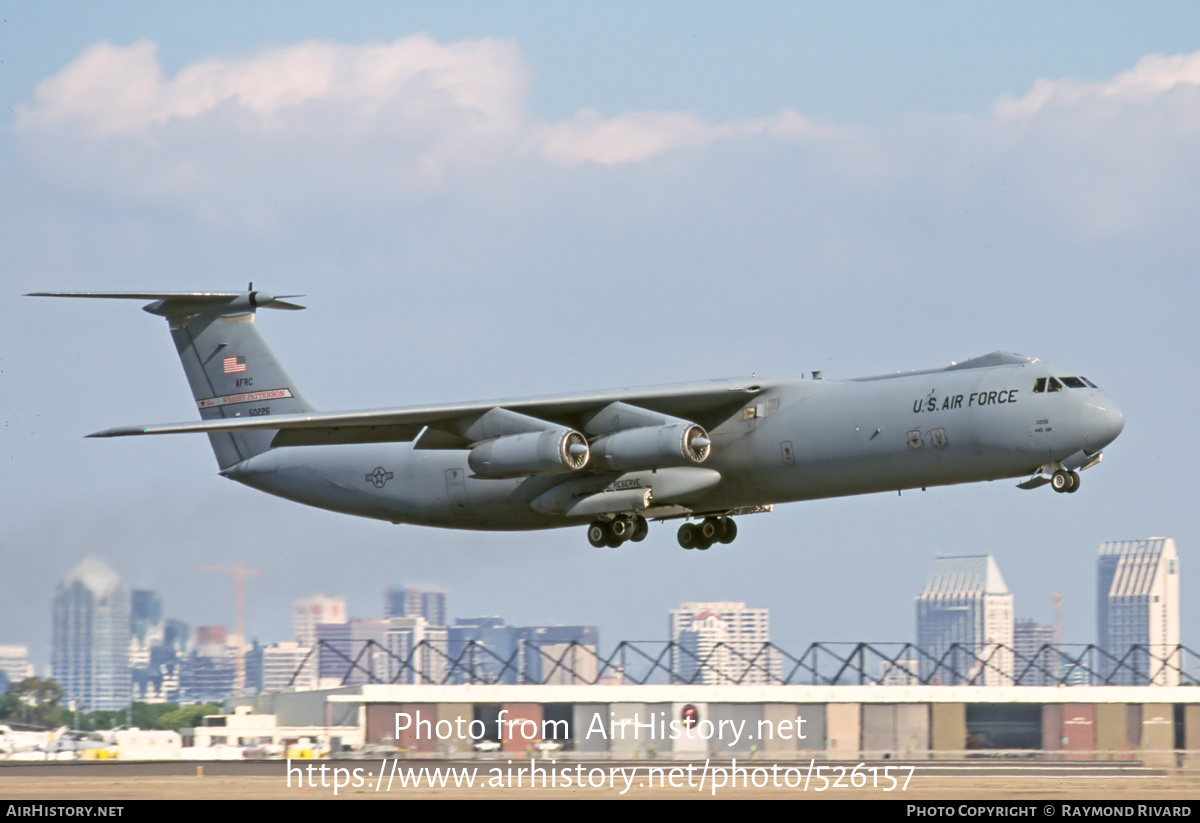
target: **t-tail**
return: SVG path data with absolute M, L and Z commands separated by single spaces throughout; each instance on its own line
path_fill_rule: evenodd
M 304 307 L 253 289 L 242 292 L 199 293 L 85 292 L 41 292 L 29 296 L 131 299 L 152 301 L 143 310 L 165 317 L 202 419 L 207 420 L 299 413 L 312 410 L 253 324 L 257 308 L 298 310 Z M 217 462 L 222 470 L 269 449 L 276 429 L 208 433 Z

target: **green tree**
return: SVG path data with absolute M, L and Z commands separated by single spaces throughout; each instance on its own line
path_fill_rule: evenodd
M 55 728 L 68 723 L 69 712 L 59 705 L 63 695 L 61 687 L 54 680 L 32 677 L 10 684 L 6 694 L 0 702 L 0 720 L 46 728 Z
M 220 714 L 220 706 L 216 704 L 205 704 L 201 705 L 186 706 L 162 715 L 159 720 L 158 729 L 176 730 L 195 727 L 201 723 L 204 715 Z
M 152 704 L 141 702 L 135 702 L 132 706 L 132 726 L 142 729 L 153 729 L 162 728 L 159 724 L 163 716 L 180 708 L 178 704 L 172 703 Z

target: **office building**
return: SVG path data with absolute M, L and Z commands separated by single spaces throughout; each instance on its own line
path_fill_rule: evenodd
M 34 676 L 34 668 L 28 658 L 28 647 L 24 645 L 0 645 L 0 694 L 4 693 L 10 684 L 14 684 Z
M 741 602 L 718 601 L 714 602 L 690 602 L 670 611 L 668 631 L 677 645 L 672 652 L 672 668 L 677 678 L 683 682 L 710 684 L 761 684 L 777 682 L 780 676 L 780 663 L 777 653 L 765 646 L 769 641 L 769 610 L 765 608 L 748 608 Z
M 578 685 L 595 683 L 599 672 L 598 651 L 598 628 L 594 626 L 539 626 L 521 629 L 520 639 L 524 641 L 524 669 L 527 682 L 549 685 Z
M 1014 675 L 1017 685 L 1033 686 L 1056 685 L 1060 675 L 1059 656 L 1055 647 L 1054 628 L 1040 625 L 1031 619 L 1017 619 L 1014 624 L 1013 642 L 1014 660 Z
M 402 684 L 440 684 L 444 682 L 448 669 L 448 629 L 444 626 L 432 625 L 421 616 L 401 617 L 390 617 L 386 622 L 386 646 L 389 652 L 386 682 Z
M 370 682 L 387 682 L 388 656 L 386 649 L 386 625 L 383 621 L 367 618 L 356 618 L 336 623 L 321 623 L 316 626 L 316 638 L 321 644 L 317 651 L 319 688 L 334 687 L 341 685 L 357 685 Z
M 340 598 L 332 598 L 321 595 L 293 602 L 293 616 L 294 638 L 301 646 L 313 646 L 316 640 L 316 627 L 320 624 L 335 624 L 348 622 L 345 601 Z
M 53 602 L 52 674 L 63 690 L 64 703 L 86 710 L 114 710 L 126 707 L 131 701 L 131 681 L 129 663 L 130 633 L 130 600 L 128 592 L 115 572 L 101 561 L 88 558 L 72 570 L 56 589 Z
M 265 646 L 257 646 L 247 652 L 246 661 L 247 688 L 258 694 L 268 694 L 285 691 L 308 691 L 316 688 L 318 672 L 316 655 L 311 648 L 293 641 L 269 644 Z
M 1013 599 L 991 555 L 938 557 L 921 594 L 917 599 L 917 645 L 924 653 L 921 659 L 921 676 L 923 681 L 935 684 L 1010 685 L 1013 680 L 1013 659 L 1012 655 L 1014 623 Z
M 521 665 L 518 656 L 518 630 L 505 624 L 502 617 L 481 617 L 480 618 L 456 619 L 453 625 L 448 627 L 448 653 L 457 666 L 451 676 L 451 682 L 456 683 L 482 682 L 511 684 L 520 682 Z
M 195 629 L 189 654 L 178 661 L 178 690 L 180 703 L 211 703 L 218 702 L 237 694 L 237 656 L 240 643 L 236 635 L 229 635 L 223 626 L 202 626 Z
M 1107 683 L 1114 685 L 1179 685 L 1181 669 L 1179 560 L 1174 540 L 1166 537 L 1101 543 L 1098 560 L 1098 644 L 1106 653 L 1102 673 Z
M 447 626 L 447 594 L 445 590 L 438 590 L 415 588 L 393 588 L 386 591 L 384 615 L 385 619 L 396 617 L 422 617 L 429 626 Z

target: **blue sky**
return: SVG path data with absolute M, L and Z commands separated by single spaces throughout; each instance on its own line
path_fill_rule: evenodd
M 378 614 L 384 585 L 444 585 L 453 615 L 502 614 L 514 623 L 598 623 L 604 640 L 664 637 L 667 610 L 684 600 L 738 600 L 772 609 L 774 638 L 795 649 L 812 640 L 911 640 L 915 598 L 936 554 L 994 553 L 1022 615 L 1052 621 L 1051 591 L 1063 592 L 1067 641 L 1093 641 L 1095 551 L 1100 541 L 1164 535 L 1178 539 L 1185 594 L 1197 528 L 1192 509 L 1194 373 L 1200 110 L 1200 9 L 1192 4 L 919 4 L 361 4 L 352 6 L 112 4 L 8 4 L 0 18 L 0 238 L 8 296 L 0 300 L 0 381 L 6 398 L 0 534 L 0 642 L 28 643 L 46 661 L 53 585 L 86 554 L 105 558 L 130 586 L 159 588 L 169 613 L 193 624 L 232 623 L 232 586 L 195 568 L 244 560 L 265 572 L 250 584 L 250 632 L 267 641 L 287 638 L 290 600 L 320 592 L 347 596 L 352 614 Z M 1002 348 L 1037 355 L 1089 375 L 1125 408 L 1127 429 L 1076 496 L 1024 492 L 1004 483 L 786 506 L 745 522 L 733 548 L 684 554 L 665 525 L 640 546 L 596 553 L 578 529 L 531 535 L 460 534 L 358 521 L 268 498 L 220 479 L 203 438 L 85 441 L 80 435 L 117 424 L 186 419 L 192 404 L 164 328 L 132 306 L 53 304 L 16 296 L 40 289 L 229 289 L 249 281 L 278 293 L 307 293 L 308 312 L 260 317 L 261 329 L 311 400 L 331 410 L 668 382 L 754 372 L 788 378 L 819 367 L 831 378 L 936 366 Z M 1199 610 L 1185 606 L 1184 642 L 1195 642 Z

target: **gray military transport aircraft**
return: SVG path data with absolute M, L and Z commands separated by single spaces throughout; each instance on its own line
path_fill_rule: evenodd
M 683 548 L 705 549 L 736 538 L 736 515 L 768 511 L 776 503 L 1022 477 L 1022 490 L 1049 484 L 1057 492 L 1076 492 L 1080 471 L 1096 465 L 1125 424 L 1120 409 L 1086 377 L 1038 359 L 998 352 L 937 369 L 847 380 L 793 380 L 729 379 L 638 389 L 334 413 L 314 411 L 255 329 L 256 309 L 303 309 L 281 297 L 252 290 L 242 292 L 202 293 L 57 292 L 32 295 L 153 300 L 144 310 L 167 319 L 202 421 L 112 428 L 89 437 L 202 432 L 208 435 L 223 477 L 296 502 L 390 522 L 476 530 L 527 530 L 587 524 L 588 541 L 598 547 L 645 539 L 649 520 L 683 519 L 677 538 Z

